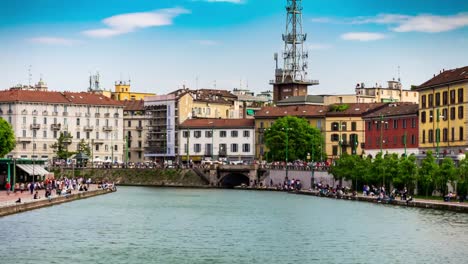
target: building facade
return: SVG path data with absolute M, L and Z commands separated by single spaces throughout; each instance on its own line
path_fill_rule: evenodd
M 365 103 L 359 104 L 355 103 L 354 104 L 330 105 L 326 114 L 324 130 L 325 138 L 326 151 L 329 161 L 340 157 L 344 153 L 358 155 L 364 154 L 365 130 L 365 123 L 362 117 L 385 106 L 386 105 L 381 103 L 379 104 Z
M 325 115 L 328 107 L 313 105 L 304 105 L 302 106 L 295 106 L 273 107 L 274 106 L 264 107 L 256 113 L 255 118 L 256 146 L 256 159 L 260 160 L 264 160 L 265 156 L 268 151 L 267 147 L 265 145 L 264 134 L 265 130 L 272 126 L 276 119 L 288 116 L 295 116 L 301 118 L 305 118 L 311 126 L 316 128 L 324 132 Z
M 147 97 L 156 95 L 154 93 L 150 93 L 132 92 L 131 89 L 130 81 L 126 82 L 127 81 L 116 81 L 115 83 L 114 92 L 110 92 L 110 98 L 118 101 L 131 100 L 143 100 Z
M 11 124 L 15 133 L 17 144 L 15 149 L 7 155 L 11 158 L 25 158 L 51 160 L 55 157 L 54 151 L 51 147 L 63 132 L 73 137 L 68 143 L 69 151 L 77 152 L 79 141 L 84 140 L 90 147 L 93 159 L 123 161 L 123 148 L 124 144 L 123 129 L 123 107 L 121 103 L 101 95 L 81 92 L 52 92 L 41 90 L 12 89 L 0 91 L 0 116 Z
M 191 160 L 194 161 L 200 161 L 204 159 L 209 160 L 215 160 L 224 159 L 230 161 L 250 161 L 254 159 L 255 155 L 255 132 L 253 119 L 190 119 L 181 124 L 179 130 L 179 140 L 180 144 L 179 151 L 179 156 L 181 156 L 183 161 Z
M 440 156 L 450 154 L 452 155 L 466 152 L 468 146 L 467 141 L 468 137 L 467 130 L 468 115 L 467 110 L 468 70 L 468 66 L 466 67 L 443 71 L 418 87 L 417 89 L 420 98 L 419 111 L 420 125 L 419 134 L 421 151 L 426 151 L 431 150 L 435 155 L 440 154 Z
M 123 118 L 124 126 L 124 136 L 127 143 L 124 156 L 128 161 L 133 162 L 143 162 L 149 159 L 144 157 L 145 150 L 148 146 L 148 141 L 147 139 L 148 135 L 149 115 L 147 115 L 144 106 L 144 100 L 127 100 L 123 102 L 124 106 L 124 114 Z
M 364 83 L 357 84 L 355 89 L 356 91 L 357 103 L 376 103 L 399 102 L 404 102 L 419 103 L 418 91 L 414 90 L 404 90 L 400 81 L 391 80 L 387 82 L 389 87 L 383 87 L 377 84 L 373 87 L 366 87 Z
M 365 130 L 364 154 L 374 158 L 379 153 L 395 153 L 400 156 L 404 155 L 419 154 L 419 134 L 418 105 L 411 103 L 389 103 L 383 108 L 364 116 Z

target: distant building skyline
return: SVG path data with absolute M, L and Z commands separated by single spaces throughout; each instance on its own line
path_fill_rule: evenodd
M 102 88 L 112 89 L 115 81 L 131 79 L 134 91 L 165 94 L 185 86 L 192 88 L 215 88 L 219 89 L 248 88 L 256 93 L 272 89 L 268 81 L 274 78 L 275 63 L 272 55 L 283 50 L 281 35 L 285 32 L 286 1 L 236 0 L 213 1 L 205 0 L 122 1 L 98 1 L 84 0 L 63 4 L 57 0 L 38 1 L 20 0 L 1 2 L 0 15 L 3 19 L 0 28 L 0 73 L 0 89 L 6 89 L 16 85 L 29 83 L 29 68 L 31 64 L 32 84 L 43 78 L 52 90 L 85 91 L 88 87 L 88 79 L 91 73 L 100 72 Z M 378 5 L 372 0 L 340 1 L 336 0 L 303 1 L 304 31 L 307 35 L 309 58 L 309 78 L 320 80 L 320 85 L 311 88 L 308 94 L 353 94 L 356 83 L 383 84 L 400 75 L 404 89 L 409 89 L 411 85 L 419 85 L 444 69 L 452 69 L 465 66 L 468 56 L 465 48 L 468 44 L 468 2 L 457 0 L 440 1 L 436 0 L 419 1 L 391 0 L 379 1 Z

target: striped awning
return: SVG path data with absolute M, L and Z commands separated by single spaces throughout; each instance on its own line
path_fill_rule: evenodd
M 36 176 L 38 175 L 43 176 L 50 173 L 46 170 L 40 165 L 32 164 L 17 164 L 17 166 L 30 175 L 34 175 Z

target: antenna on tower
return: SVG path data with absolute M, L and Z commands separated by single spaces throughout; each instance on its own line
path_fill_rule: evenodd
M 278 67 L 278 53 L 274 53 L 274 58 L 276 66 L 275 70 L 276 69 L 277 71 Z

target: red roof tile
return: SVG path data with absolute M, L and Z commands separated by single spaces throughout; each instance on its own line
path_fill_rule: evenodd
M 387 117 L 394 116 L 398 116 L 417 115 L 418 113 L 419 105 L 414 103 L 390 103 L 383 108 L 382 108 L 364 116 L 364 118 L 374 118 L 382 116 L 380 115 Z
M 142 100 L 125 100 L 124 102 L 123 100 L 124 107 L 124 111 L 143 111 L 144 109 L 144 101 Z
M 32 102 L 47 103 L 70 104 L 97 105 L 107 105 L 124 106 L 121 102 L 114 100 L 102 95 L 92 93 L 80 92 L 67 92 L 45 91 L 16 90 L 15 90 L 2 90 L 0 93 L 0 102 Z
M 287 116 L 310 117 L 324 117 L 326 113 L 328 108 L 327 106 L 307 105 L 302 105 L 300 106 L 284 106 L 278 107 L 272 106 L 264 107 L 255 113 L 255 118 L 274 118 Z
M 434 86 L 442 85 L 450 83 L 463 81 L 468 82 L 468 66 L 465 66 L 465 67 L 453 69 L 441 72 L 440 74 L 427 81 L 419 86 L 417 89 L 418 90 L 431 87 Z
M 180 126 L 180 128 L 235 128 L 254 128 L 254 119 L 190 119 L 183 122 Z
M 327 111 L 326 116 L 332 117 L 336 116 L 337 117 L 358 116 L 361 116 L 367 114 L 371 112 L 379 109 L 385 106 L 387 104 L 385 103 L 353 103 L 349 104 L 345 104 L 349 106 L 348 107 L 345 111 Z M 329 110 L 331 106 L 330 104 L 329 108 Z

